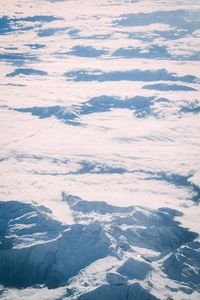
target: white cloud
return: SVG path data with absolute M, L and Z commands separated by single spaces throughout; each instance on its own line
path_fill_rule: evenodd
M 174 39 L 164 36 L 167 31 L 174 32 L 175 27 L 167 24 L 157 23 L 146 26 L 120 27 L 113 22 L 124 14 L 184 9 L 191 12 L 199 9 L 198 1 L 126 1 L 108 0 L 89 1 L 66 1 L 62 2 L 40 1 L 2 1 L 1 14 L 12 18 L 39 15 L 60 17 L 64 19 L 43 23 L 40 28 L 36 27 L 32 30 L 9 32 L 0 36 L 0 52 L 1 58 L 0 79 L 1 83 L 0 106 L 0 199 L 5 200 L 14 199 L 40 203 L 52 209 L 54 217 L 66 223 L 73 223 L 71 212 L 67 203 L 62 202 L 61 192 L 77 195 L 91 201 L 102 200 L 114 205 L 128 206 L 139 205 L 156 208 L 163 207 L 174 208 L 181 211 L 185 214 L 178 218 L 183 225 L 199 233 L 198 218 L 199 210 L 192 200 L 195 195 L 195 187 L 200 188 L 200 162 L 199 115 L 191 110 L 183 108 L 199 107 L 199 82 L 183 84 L 196 89 L 197 91 L 162 91 L 142 89 L 148 83 L 137 81 L 99 82 L 95 81 L 75 82 L 66 79 L 63 73 L 82 69 L 88 71 L 98 70 L 105 72 L 137 70 L 156 70 L 163 69 L 178 76 L 192 75 L 200 78 L 200 61 L 181 60 L 182 55 L 192 55 L 199 50 L 199 30 L 194 30 L 193 34 Z M 123 101 L 136 96 L 166 98 L 166 101 L 156 101 L 149 107 L 153 113 L 141 118 L 137 117 L 134 110 L 117 108 L 85 114 L 78 116 L 81 126 L 75 126 L 67 124 L 53 116 L 41 119 L 29 113 L 17 112 L 12 108 L 50 107 L 58 105 L 73 109 L 72 105 L 82 105 L 91 99 L 103 95 L 118 97 Z M 145 52 L 152 42 L 167 49 L 171 55 L 178 55 L 180 60 L 153 58 L 134 58 L 112 57 L 112 53 L 119 48 L 142 48 Z M 5 299 L 53 299 L 62 296 L 64 289 L 50 290 L 42 289 L 9 290 Z M 80 57 L 73 55 L 58 55 L 58 52 L 68 52 L 75 46 L 91 46 L 97 49 L 106 49 L 108 53 L 97 58 Z M 5 77 L 9 73 L 13 72 L 18 68 L 31 68 L 46 71 L 49 75 L 42 77 L 21 75 L 14 77 Z M 38 36 L 38 31 L 56 27 L 64 29 L 54 35 Z M 20 25 L 35 25 L 32 23 L 21 21 Z M 94 275 L 92 267 L 85 272 Z M 173 179 L 171 175 L 176 175 L 180 182 Z M 31 48 L 26 44 L 34 44 L 36 48 Z M 155 31 L 161 32 L 160 36 L 155 35 Z M 38 44 L 45 47 L 37 48 Z M 133 34 L 138 33 L 138 37 Z

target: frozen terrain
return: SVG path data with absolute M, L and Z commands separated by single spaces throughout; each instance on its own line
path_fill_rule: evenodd
M 0 299 L 11 300 L 154 300 L 198 300 L 200 296 L 200 241 L 199 237 L 200 161 L 200 2 L 196 0 L 93 0 L 1 0 L 0 7 Z

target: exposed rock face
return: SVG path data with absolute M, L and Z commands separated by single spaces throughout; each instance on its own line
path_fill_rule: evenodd
M 126 286 L 117 286 L 107 285 L 105 284 L 90 292 L 84 294 L 80 296 L 78 300 L 103 300 L 101 299 L 108 300 L 127 300 L 128 298 L 128 287 Z
M 140 299 L 145 300 L 156 300 L 156 299 L 158 300 L 158 298 L 157 298 L 153 295 L 143 288 L 142 288 L 140 284 L 136 283 L 132 285 L 129 288 L 128 300 L 142 300 Z
M 106 279 L 109 284 L 113 286 L 115 286 L 126 285 L 127 283 L 128 278 L 117 273 L 107 273 L 106 275 Z
M 139 283 L 136 283 L 129 286 L 121 286 L 103 285 L 92 291 L 88 293 L 84 294 L 79 297 L 79 300 L 102 300 L 100 299 L 109 300 L 154 300 L 158 299 L 142 287 Z
M 118 267 L 118 272 L 126 276 L 130 279 L 135 279 L 144 280 L 148 273 L 151 269 L 150 265 L 144 262 L 141 262 L 136 260 L 132 258 L 129 258 L 119 269 Z

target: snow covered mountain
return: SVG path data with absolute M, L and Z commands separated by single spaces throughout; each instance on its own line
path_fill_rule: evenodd
M 179 222 L 174 220 L 174 216 L 181 215 L 178 211 L 166 208 L 155 210 L 148 209 L 141 207 L 119 207 L 110 205 L 104 202 L 89 202 L 73 196 L 63 194 L 63 201 L 67 201 L 73 213 L 75 223 L 71 225 L 64 225 L 52 218 L 51 212 L 46 207 L 16 201 L 0 202 L 1 227 L 0 246 L 0 281 L 6 287 L 26 288 L 35 286 L 40 289 L 44 285 L 51 289 L 65 286 L 66 290 L 62 289 L 62 299 L 162 299 L 162 292 L 169 296 L 175 290 L 179 297 L 184 293 L 190 294 L 194 291 L 200 291 L 200 266 L 199 262 L 200 252 L 200 243 L 195 240 L 199 235 L 180 226 Z
M 200 80 L 200 4 L 198 0 L 48 0 L 1 0 L 0 11 L 0 222 L 0 300 L 66 300 L 99 300 L 143 300 L 147 299 L 176 300 L 197 300 L 200 296 L 200 242 L 199 238 L 200 164 L 199 154 L 200 150 L 199 126 L 200 98 L 199 86 Z

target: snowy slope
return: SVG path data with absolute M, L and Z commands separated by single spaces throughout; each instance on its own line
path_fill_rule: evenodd
M 67 286 L 65 293 L 63 292 L 62 298 L 81 299 L 159 299 L 164 294 L 168 295 L 173 294 L 173 286 L 176 281 L 176 293 L 192 293 L 200 290 L 200 271 L 199 258 L 200 243 L 195 240 L 199 235 L 180 226 L 179 222 L 174 220 L 174 216 L 179 215 L 178 211 L 166 209 L 152 210 L 141 207 L 120 207 L 108 205 L 104 202 L 88 202 L 77 197 L 63 194 L 63 201 L 67 201 L 73 213 L 74 225 L 65 225 L 53 219 L 49 210 L 44 207 L 16 201 L 1 202 L 0 271 L 0 281 L 6 287 L 26 288 L 34 286 L 42 287 L 44 285 L 51 289 Z M 154 281 L 154 276 L 160 276 L 158 282 Z M 159 293 L 160 282 L 165 283 Z M 5 290 L 1 296 L 5 297 Z

